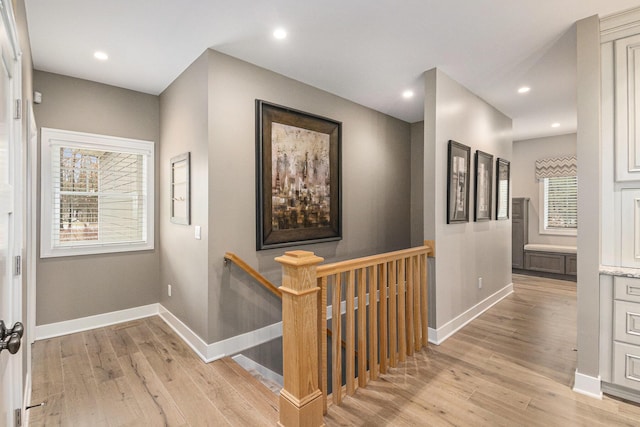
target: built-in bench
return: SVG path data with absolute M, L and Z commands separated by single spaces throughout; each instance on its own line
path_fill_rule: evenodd
M 526 244 L 524 247 L 525 264 L 523 269 L 534 271 L 575 276 L 577 275 L 577 248 L 572 246 L 541 244 Z

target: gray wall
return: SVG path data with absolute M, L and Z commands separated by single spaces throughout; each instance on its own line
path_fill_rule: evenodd
M 577 150 L 576 141 L 576 133 L 564 135 L 518 141 L 514 141 L 513 148 L 513 158 L 511 163 L 512 193 L 513 197 L 530 197 L 529 216 L 529 243 L 564 245 L 575 246 L 577 240 L 575 236 L 568 236 L 544 234 L 539 234 L 539 225 L 543 215 L 539 193 L 539 182 L 535 177 L 535 160 L 566 155 L 576 155 Z
M 600 249 L 601 245 L 600 232 L 601 191 L 600 182 L 601 95 L 600 91 L 601 79 L 600 27 L 598 15 L 577 22 L 577 122 L 578 126 L 577 139 L 578 175 L 578 204 L 579 232 L 577 240 L 578 253 L 577 270 L 578 285 L 577 290 L 577 335 L 578 361 L 576 371 L 587 376 L 598 377 L 599 367 L 599 315 L 599 281 Z M 581 197 L 587 193 L 589 197 Z
M 159 256 L 156 238 L 156 250 L 113 254 L 37 259 L 37 309 L 36 324 L 41 325 L 140 306 L 158 302 Z M 159 119 L 159 97 L 87 81 L 39 71 L 34 71 L 33 89 L 42 93 L 43 102 L 33 107 L 39 129 L 45 127 L 156 141 L 156 172 L 158 163 Z M 156 225 L 158 216 L 158 193 L 156 185 Z
M 234 268 L 224 268 L 222 260 L 225 251 L 233 251 L 276 283 L 280 283 L 281 268 L 273 259 L 289 249 L 275 249 L 256 252 L 255 244 L 255 98 L 342 121 L 342 203 L 343 241 L 295 247 L 310 250 L 330 261 L 399 249 L 410 246 L 410 125 L 307 85 L 214 51 L 210 51 L 209 130 L 210 237 L 209 242 L 209 339 L 216 341 L 281 320 L 280 302 L 250 281 Z
M 209 173 L 208 120 L 208 55 L 204 54 L 199 58 L 160 95 L 161 116 L 160 175 L 160 266 L 161 270 L 160 285 L 160 302 L 202 338 L 206 340 L 208 336 L 207 327 L 208 311 L 207 300 L 208 286 L 209 192 L 208 177 Z M 170 158 L 186 152 L 191 152 L 191 226 L 170 223 L 170 187 Z M 196 240 L 194 236 L 194 225 L 202 226 L 202 240 Z M 167 284 L 172 284 L 172 296 L 168 297 Z
M 439 328 L 489 296 L 511 283 L 511 220 L 479 222 L 473 222 L 473 194 L 474 182 L 473 173 L 470 185 L 470 222 L 446 225 L 446 216 L 448 140 L 452 139 L 471 147 L 471 170 L 475 169 L 473 155 L 478 149 L 501 158 L 512 160 L 512 122 L 509 118 L 437 69 L 425 72 L 425 128 L 424 179 L 425 239 L 435 239 L 437 246 L 435 292 L 435 301 L 430 301 L 430 310 L 435 309 L 435 328 Z M 477 285 L 479 276 L 483 278 L 483 287 L 479 290 Z M 425 173 L 432 170 L 433 174 Z
M 193 227 L 173 225 L 168 222 L 168 213 L 162 198 L 160 225 L 162 282 L 161 302 L 207 342 L 215 342 L 277 322 L 281 320 L 281 303 L 234 265 L 223 266 L 224 252 L 234 252 L 276 284 L 281 282 L 281 268 L 273 259 L 291 248 L 256 251 L 255 237 L 256 217 L 255 184 L 255 99 L 262 99 L 343 122 L 342 153 L 342 199 L 343 241 L 296 246 L 295 249 L 312 250 L 329 261 L 372 254 L 410 246 L 410 172 L 411 132 L 409 124 L 363 107 L 312 87 L 209 49 L 161 95 L 161 190 L 164 195 L 168 180 L 168 158 L 189 150 L 192 155 L 192 225 L 202 225 L 203 241 L 193 240 Z M 166 295 L 167 281 L 175 285 L 172 298 Z M 202 324 L 208 315 L 207 326 Z

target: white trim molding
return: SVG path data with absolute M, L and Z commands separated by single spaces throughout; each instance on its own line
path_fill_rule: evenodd
M 428 327 L 428 338 L 429 342 L 438 345 L 443 343 L 447 339 L 487 310 L 508 296 L 513 293 L 513 282 L 506 286 L 485 299 L 437 329 Z
M 159 314 L 159 304 L 155 303 L 144 306 L 106 313 L 49 324 L 41 325 L 35 327 L 35 340 L 41 340 L 107 326 L 151 316 Z
M 160 304 L 160 310 L 159 315 L 196 353 L 205 363 L 211 362 L 270 341 L 281 336 L 282 336 L 282 322 L 278 322 L 274 324 L 263 327 L 259 329 L 238 335 L 210 344 L 206 344 L 201 338 L 179 319 Z
M 579 373 L 576 369 L 575 373 L 575 377 L 573 391 L 584 395 L 598 399 L 602 399 L 603 396 L 601 386 L 601 380 L 600 376 L 594 377 Z
M 282 336 L 282 322 L 278 322 L 256 330 L 234 336 L 214 343 L 208 344 L 172 313 L 159 303 L 75 319 L 35 327 L 35 340 L 41 340 L 108 326 L 147 317 L 157 315 L 174 330 L 186 344 L 190 346 L 203 361 L 208 363 L 270 341 Z

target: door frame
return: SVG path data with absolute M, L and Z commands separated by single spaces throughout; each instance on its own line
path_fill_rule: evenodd
M 26 178 L 26 147 L 22 129 L 23 120 L 22 95 L 22 54 L 17 34 L 17 27 L 12 2 L 8 0 L 0 0 L 0 17 L 5 28 L 11 53 L 11 64 L 6 64 L 10 77 L 9 98 L 10 144 L 13 144 L 9 159 L 13 182 L 14 192 L 14 205 L 11 228 L 12 256 L 20 256 L 22 261 L 19 274 L 13 274 L 9 284 L 13 287 L 12 298 L 13 318 L 22 321 L 28 330 L 28 322 L 23 317 L 23 309 L 24 297 L 23 293 L 25 262 L 24 244 L 27 221 L 25 216 L 27 215 L 26 206 L 27 200 L 24 194 Z M 13 391 L 11 399 L 11 403 L 14 409 L 21 409 L 21 419 L 25 414 L 24 403 L 27 397 L 24 385 L 30 374 L 30 352 L 27 343 L 29 338 L 23 337 L 21 349 L 14 357 L 12 362 L 14 366 L 12 378 Z M 16 262 L 14 257 L 11 264 Z M 27 330 L 24 335 L 29 335 Z

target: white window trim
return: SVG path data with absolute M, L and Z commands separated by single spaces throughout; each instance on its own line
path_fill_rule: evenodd
M 577 236 L 577 229 L 569 229 L 549 228 L 549 229 L 545 227 L 545 220 L 544 183 L 544 179 L 539 179 L 539 219 L 538 223 L 539 225 L 539 234 L 544 235 L 572 236 Z
M 41 128 L 41 204 L 40 257 L 45 258 L 110 253 L 150 250 L 154 250 L 154 241 L 155 227 L 154 223 L 155 213 L 154 188 L 155 168 L 155 142 L 124 138 L 47 128 Z M 82 148 L 115 151 L 119 148 L 124 148 L 128 152 L 141 154 L 147 156 L 147 166 L 144 171 L 147 175 L 147 186 L 146 227 L 144 231 L 146 235 L 146 241 L 138 243 L 115 243 L 93 244 L 84 246 L 80 245 L 69 247 L 53 247 L 52 234 L 52 200 L 53 196 L 51 174 L 51 150 L 52 142 L 58 143 L 66 141 Z

